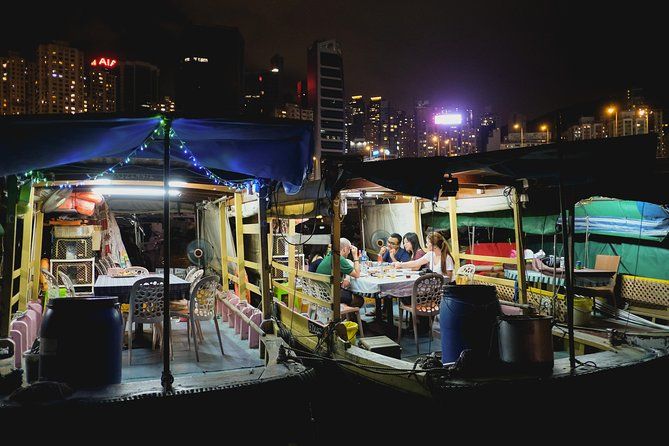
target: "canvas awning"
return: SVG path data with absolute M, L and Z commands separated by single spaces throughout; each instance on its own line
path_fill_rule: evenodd
M 292 121 L 280 122 L 243 122 L 220 118 L 197 118 L 175 117 L 172 122 L 172 129 L 176 132 L 172 142 L 173 158 L 187 160 L 180 148 L 180 141 L 184 141 L 189 150 L 196 156 L 200 164 L 210 168 L 256 178 L 265 178 L 282 182 L 287 191 L 295 191 L 301 186 L 311 164 L 313 153 L 312 124 Z M 161 125 L 161 117 L 128 118 L 124 117 L 91 117 L 86 115 L 60 116 L 3 117 L 0 121 L 0 175 L 16 174 L 55 167 L 97 158 L 112 157 L 123 157 L 143 143 Z M 141 157 L 162 157 L 162 141 L 155 141 Z
M 452 157 L 411 158 L 371 162 L 349 161 L 342 162 L 342 173 L 339 184 L 343 186 L 348 178 L 364 178 L 377 184 L 403 193 L 430 199 L 437 197 L 445 174 L 464 174 L 472 181 L 479 181 L 489 184 L 514 184 L 521 179 L 527 179 L 530 186 L 530 202 L 538 202 L 532 195 L 549 203 L 558 203 L 557 192 L 560 183 L 568 187 L 570 202 L 575 203 L 582 199 L 597 195 L 626 199 L 637 199 L 657 203 L 669 202 L 669 195 L 666 188 L 656 187 L 655 167 L 656 157 L 657 135 L 652 134 L 616 138 L 560 143 Z

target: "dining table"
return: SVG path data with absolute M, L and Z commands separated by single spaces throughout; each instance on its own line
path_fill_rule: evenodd
M 156 273 L 152 273 L 148 275 L 141 275 L 126 277 L 114 277 L 107 275 L 98 275 L 94 285 L 94 292 L 96 296 L 113 296 L 117 297 L 119 303 L 129 303 L 129 299 L 134 283 L 141 279 L 152 278 L 163 280 L 163 274 Z M 191 283 L 170 273 L 170 300 L 188 299 L 190 287 Z
M 393 299 L 408 297 L 412 296 L 413 284 L 420 275 L 418 271 L 414 271 L 403 269 L 393 269 L 387 266 L 386 268 L 370 269 L 367 272 L 361 273 L 360 277 L 356 278 L 351 277 L 349 290 L 353 293 L 365 297 L 375 298 L 376 304 L 376 308 L 375 319 L 380 322 L 382 313 L 381 304 L 383 302 L 385 308 L 387 323 L 392 329 L 393 323 Z

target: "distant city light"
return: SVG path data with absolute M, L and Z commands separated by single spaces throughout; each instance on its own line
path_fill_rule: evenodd
M 278 73 L 279 72 L 279 68 L 274 67 L 274 68 L 271 69 L 271 72 L 276 73 Z
M 458 113 L 447 113 L 443 114 L 435 115 L 434 120 L 435 125 L 462 125 L 462 115 Z

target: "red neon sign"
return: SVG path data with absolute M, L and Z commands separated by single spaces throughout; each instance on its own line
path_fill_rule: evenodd
M 96 59 L 95 59 L 91 62 L 91 66 L 95 67 L 96 66 L 102 66 L 108 68 L 112 68 L 116 66 L 118 60 L 114 59 L 101 57 L 102 58 Z

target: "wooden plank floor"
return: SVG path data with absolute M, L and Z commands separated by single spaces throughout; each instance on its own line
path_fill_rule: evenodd
M 173 375 L 194 374 L 263 366 L 264 362 L 260 358 L 258 349 L 248 349 L 248 340 L 242 341 L 226 323 L 219 321 L 225 357 L 221 355 L 220 349 L 213 320 L 201 323 L 204 336 L 204 343 L 198 343 L 200 362 L 196 361 L 195 351 L 192 339 L 189 351 L 188 344 L 186 323 L 172 320 L 172 334 L 174 353 L 174 358 L 171 363 L 171 368 Z M 152 350 L 148 348 L 133 348 L 132 366 L 128 362 L 128 351 L 125 347 L 122 353 L 122 378 L 124 382 L 142 379 L 159 379 L 162 373 L 163 365 L 163 358 L 159 348 Z M 150 338 L 151 334 L 150 328 L 146 327 L 146 336 Z

